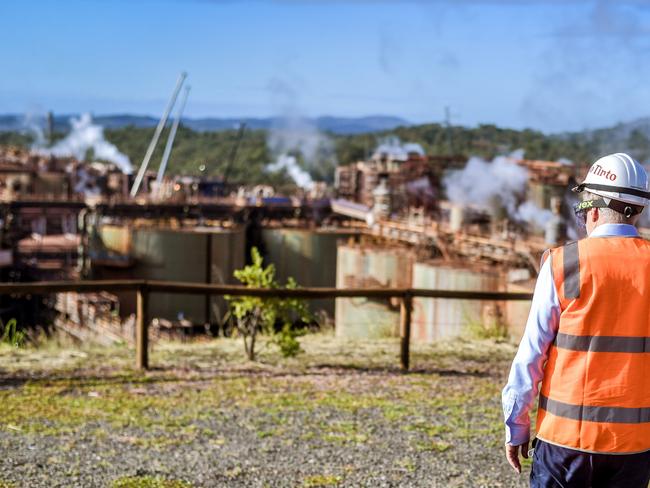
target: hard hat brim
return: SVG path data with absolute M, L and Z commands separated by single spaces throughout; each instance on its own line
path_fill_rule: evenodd
M 583 189 L 590 189 L 610 192 L 614 192 L 648 199 L 650 198 L 650 192 L 644 191 L 639 189 L 631 188 L 600 184 L 590 183 L 583 183 L 576 188 L 583 187 Z

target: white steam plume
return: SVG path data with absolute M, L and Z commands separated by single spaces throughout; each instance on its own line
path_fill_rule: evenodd
M 500 200 L 511 218 L 532 223 L 539 227 L 543 227 L 553 215 L 549 210 L 541 209 L 531 201 L 520 203 L 525 195 L 528 179 L 528 170 L 514 161 L 523 158 L 523 150 L 518 150 L 507 156 L 499 156 L 490 162 L 477 157 L 471 157 L 464 169 L 452 172 L 443 179 L 449 201 L 459 204 L 473 204 L 483 207 L 487 207 L 496 199 Z
M 532 202 L 528 200 L 521 204 L 517 209 L 515 216 L 517 220 L 534 223 L 536 227 L 543 228 L 553 218 L 553 213 L 547 209 L 542 209 Z
M 269 132 L 267 143 L 272 152 L 276 155 L 291 152 L 300 152 L 307 167 L 315 167 L 324 158 L 334 158 L 334 145 L 328 137 L 320 132 L 312 122 L 295 114 L 286 114 L 273 126 Z
M 23 119 L 23 125 L 27 132 L 32 135 L 34 139 L 33 146 L 36 147 L 45 146 L 46 140 L 43 128 L 45 121 L 45 117 L 35 111 L 31 111 L 26 113 Z
M 62 157 L 74 157 L 80 160 L 83 160 L 88 150 L 92 148 L 95 158 L 113 163 L 119 167 L 124 173 L 129 174 L 133 171 L 129 157 L 120 152 L 116 146 L 105 140 L 102 127 L 93 123 L 90 113 L 86 113 L 77 118 L 71 118 L 70 122 L 72 129 L 70 133 L 63 139 L 59 141 L 53 146 L 49 148 L 35 148 L 38 153 Z
M 390 136 L 380 140 L 378 145 L 373 154 L 373 158 L 385 155 L 390 157 L 395 160 L 404 161 L 408 160 L 408 155 L 414 153 L 420 156 L 424 156 L 425 152 L 421 145 L 417 143 L 402 143 L 400 139 L 396 136 Z
M 498 196 L 511 216 L 516 215 L 517 202 L 524 193 L 529 174 L 525 168 L 516 164 L 512 159 L 520 159 L 524 152 L 518 151 L 508 156 L 499 156 L 490 162 L 478 157 L 471 157 L 463 169 L 451 173 L 444 179 L 444 183 L 448 197 L 452 202 L 462 204 L 473 204 L 481 206 L 486 206 Z
M 290 155 L 282 154 L 277 159 L 277 161 L 267 167 L 269 171 L 278 171 L 285 169 L 297 185 L 307 190 L 311 190 L 314 186 L 314 182 L 309 174 L 299 166 L 295 157 Z
M 276 162 L 267 167 L 271 172 L 280 168 L 286 168 L 298 186 L 313 185 L 311 178 L 305 178 L 311 173 L 325 178 L 333 175 L 336 164 L 335 146 L 332 140 L 325 134 L 319 131 L 314 122 L 302 115 L 299 108 L 298 93 L 292 84 L 282 80 L 277 79 L 272 81 L 269 87 L 277 110 L 281 115 L 274 123 L 268 133 L 267 144 Z M 305 168 L 301 168 L 296 157 L 299 153 Z

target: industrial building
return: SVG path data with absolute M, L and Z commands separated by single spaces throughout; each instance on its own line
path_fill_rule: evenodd
M 221 184 L 198 178 L 174 177 L 155 182 L 153 173 L 143 172 L 140 194 L 128 195 L 134 178 L 114 166 L 53 157 L 7 147 L 0 149 L 0 204 L 2 223 L 0 270 L 4 281 L 24 281 L 129 278 L 234 284 L 233 271 L 244 266 L 251 246 L 259 247 L 267 261 L 275 265 L 280 283 L 293 276 L 301 286 L 342 287 L 409 287 L 457 290 L 530 291 L 542 252 L 549 246 L 562 243 L 567 238 L 566 191 L 575 177 L 573 166 L 557 162 L 514 160 L 529 176 L 523 198 L 551 214 L 543 230 L 511 218 L 503 205 L 458 204 L 445 199 L 444 174 L 464 166 L 458 157 L 430 157 L 416 151 L 397 156 L 377 151 L 371 158 L 337 167 L 333 200 L 302 195 L 275 195 L 273 189 L 238 187 L 225 191 Z M 413 340 L 432 341 L 461 334 L 468 324 L 497 320 L 509 326 L 513 336 L 519 333 L 527 304 L 491 303 L 418 298 L 413 305 Z M 82 297 L 69 292 L 53 299 L 43 296 L 37 311 L 55 311 L 57 325 L 82 339 L 92 326 L 109 336 L 131 338 L 135 298 L 127 294 L 99 294 Z M 311 302 L 312 310 L 332 320 L 340 337 L 373 337 L 398 335 L 398 303 L 341 298 Z M 156 294 L 150 303 L 155 335 L 171 331 L 220 331 L 227 306 L 222 298 Z M 30 313 L 20 312 L 25 324 L 43 322 L 34 309 Z M 15 315 L 24 302 L 8 306 L 6 313 Z

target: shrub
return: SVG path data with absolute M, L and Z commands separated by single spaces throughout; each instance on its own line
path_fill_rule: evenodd
M 293 325 L 295 321 L 309 322 L 311 318 L 306 302 L 301 299 L 289 298 L 283 299 L 240 296 L 226 296 L 229 306 L 229 313 L 234 320 L 236 328 L 243 337 L 246 354 L 250 360 L 255 360 L 256 353 L 255 349 L 257 334 L 262 333 L 273 335 L 273 343 L 279 347 L 282 354 L 286 357 L 294 356 L 300 352 L 300 345 L 297 338 L 304 333 Z M 264 267 L 262 258 L 257 248 L 253 247 L 251 251 L 252 264 L 234 272 L 234 276 L 242 283 L 248 287 L 277 289 L 281 287 L 275 279 L 275 268 L 272 263 Z M 285 288 L 294 289 L 299 287 L 293 278 L 289 278 Z
M 497 319 L 493 319 L 487 321 L 477 320 L 469 321 L 467 325 L 471 338 L 480 339 L 507 340 L 509 337 L 508 325 Z
M 26 337 L 26 333 L 23 331 L 17 330 L 17 322 L 15 318 L 11 318 L 5 325 L 0 320 L 0 343 L 6 344 L 16 348 L 22 347 L 24 345 Z

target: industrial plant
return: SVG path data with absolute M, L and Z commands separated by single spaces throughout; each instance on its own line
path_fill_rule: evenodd
M 514 154 L 489 162 L 472 158 L 427 156 L 417 144 L 392 143 L 379 146 L 367 160 L 348 162 L 337 167 L 333 187 L 309 192 L 298 189 L 295 194 L 277 194 L 272 187 L 238 185 L 206 178 L 157 174 L 142 166 L 136 176 L 117 165 L 83 160 L 14 147 L 0 147 L 0 188 L 2 228 L 0 258 L 4 282 L 30 282 L 48 280 L 107 279 L 167 280 L 214 284 L 236 284 L 233 272 L 244 266 L 251 247 L 260 249 L 266 261 L 275 265 L 280 282 L 292 276 L 300 286 L 340 287 L 402 287 L 481 291 L 531 291 L 542 252 L 550 246 L 562 244 L 573 231 L 567 213 L 567 190 L 576 179 L 575 166 L 565 162 L 531 161 Z M 96 336 L 104 340 L 133 339 L 135 300 L 132 294 L 84 294 L 68 293 L 17 300 L 4 296 L 4 314 L 18 317 L 23 324 L 39 324 L 50 318 L 55 326 L 81 339 Z M 461 335 L 467 324 L 494 321 L 507 325 L 512 335 L 520 334 L 529 305 L 524 302 L 489 302 L 416 298 L 413 307 L 413 341 L 429 341 Z M 159 294 L 150 304 L 153 335 L 186 335 L 200 333 L 223 334 L 227 309 L 223 298 Z M 340 298 L 311 302 L 312 311 L 333 325 L 340 337 L 387 337 L 399 335 L 399 304 L 384 300 Z
M 266 262 L 274 264 L 279 282 L 292 278 L 302 287 L 373 288 L 412 288 L 463 291 L 531 292 L 543 250 L 578 236 L 570 214 L 570 189 L 580 175 L 580 167 L 568 161 L 526 160 L 521 150 L 489 161 L 475 157 L 427 155 L 418 143 L 403 143 L 395 137 L 383 141 L 362 161 L 341 161 L 335 169 L 333 185 L 313 181 L 292 155 L 283 154 L 274 165 L 284 166 L 296 184 L 289 193 L 270 186 L 229 181 L 228 168 L 220 178 L 165 174 L 189 90 L 187 86 L 178 106 L 157 173 L 149 169 L 149 163 L 187 75 L 182 73 L 136 174 L 120 149 L 103 139 L 103 131 L 88 114 L 72 121 L 72 132 L 51 147 L 0 147 L 0 271 L 4 282 L 142 279 L 210 284 L 237 284 L 233 273 L 244 266 L 253 247 L 260 250 Z M 3 297 L 3 316 L 16 318 L 22 325 L 52 325 L 82 341 L 92 337 L 105 341 L 133 340 L 136 308 L 133 293 L 64 293 L 53 296 Z M 521 334 L 529 303 L 417 298 L 413 300 L 412 340 L 427 342 L 462 335 L 470 324 L 500 323 L 513 337 Z M 223 297 L 158 293 L 148 306 L 153 337 L 228 333 L 228 310 Z M 337 336 L 361 338 L 399 336 L 399 300 L 339 298 L 310 301 L 311 310 L 321 323 L 333 325 Z M 234 161 L 245 127 L 241 125 L 230 158 Z M 86 157 L 89 148 L 98 162 Z M 51 138 L 51 126 L 44 137 Z

